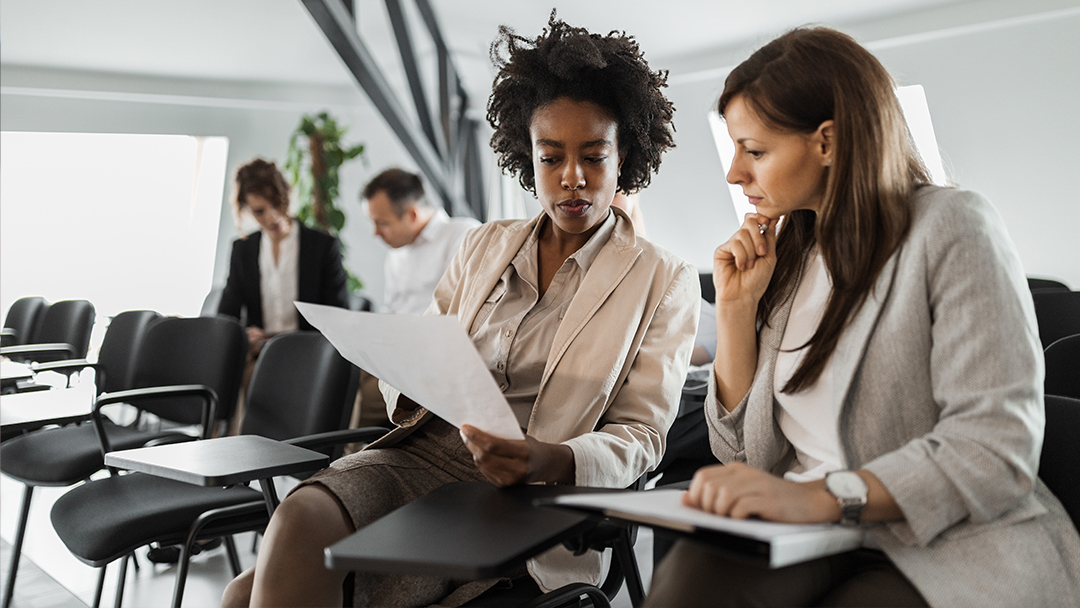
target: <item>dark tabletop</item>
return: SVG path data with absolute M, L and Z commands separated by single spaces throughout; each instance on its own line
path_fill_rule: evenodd
M 594 519 L 580 513 L 533 505 L 534 500 L 565 493 L 598 490 L 568 486 L 518 486 L 504 490 L 482 482 L 463 482 L 446 485 L 387 515 L 325 550 L 327 568 L 339 570 L 359 570 L 414 575 L 428 575 L 467 580 L 501 576 L 530 558 L 593 526 Z

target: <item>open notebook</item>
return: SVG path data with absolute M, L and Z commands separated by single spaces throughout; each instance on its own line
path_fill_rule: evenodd
M 692 534 L 704 542 L 742 558 L 777 568 L 859 548 L 863 541 L 863 530 L 832 524 L 789 524 L 752 520 L 738 520 L 714 515 L 684 506 L 681 502 L 682 490 L 654 490 L 642 492 L 624 492 L 573 494 L 555 497 L 551 502 L 557 505 L 601 513 L 607 516 L 654 527 L 664 528 Z

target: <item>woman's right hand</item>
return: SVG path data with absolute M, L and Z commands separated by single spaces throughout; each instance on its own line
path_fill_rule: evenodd
M 743 302 L 755 308 L 768 287 L 776 264 L 776 220 L 757 213 L 747 213 L 741 227 L 730 239 L 715 250 L 713 276 L 717 304 Z

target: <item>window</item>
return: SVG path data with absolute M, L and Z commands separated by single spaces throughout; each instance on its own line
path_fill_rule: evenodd
M 150 309 L 169 315 L 196 316 L 211 286 L 223 197 L 228 143 L 227 138 L 161 135 L 1 132 L 0 141 L 3 157 L 0 167 L 0 304 L 5 312 L 16 298 L 37 294 L 51 301 L 64 299 L 89 299 L 100 317 L 134 309 Z

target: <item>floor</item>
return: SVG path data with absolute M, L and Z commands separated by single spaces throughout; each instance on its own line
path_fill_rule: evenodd
M 70 554 L 53 531 L 49 518 L 51 507 L 66 488 L 41 488 L 35 489 L 12 608 L 81 608 L 92 605 L 98 571 L 80 562 Z M 202 554 L 193 559 L 184 595 L 184 605 L 190 607 L 218 606 L 224 586 L 232 579 L 224 549 L 219 548 Z M 145 548 L 140 553 L 140 572 L 129 567 L 124 596 L 124 606 L 131 608 L 148 608 L 170 606 L 176 567 L 151 564 L 145 560 Z M 22 484 L 0 475 L 0 588 L 6 589 L 11 549 L 23 493 Z M 646 589 L 652 570 L 652 537 L 647 529 L 641 529 L 635 548 Z M 253 539 L 251 533 L 236 536 L 242 567 L 247 568 L 254 564 L 255 557 L 250 551 Z M 113 605 L 116 587 L 117 564 L 112 564 L 107 574 L 102 606 Z M 619 608 L 629 608 L 631 604 L 624 588 L 612 604 Z

